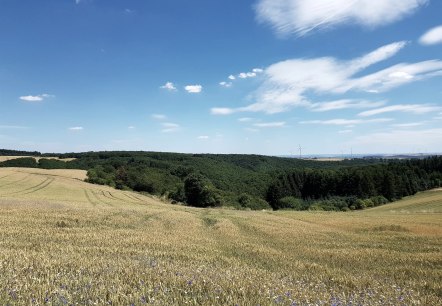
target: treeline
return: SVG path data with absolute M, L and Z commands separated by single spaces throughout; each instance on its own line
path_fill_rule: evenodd
M 330 170 L 297 170 L 282 174 L 267 189 L 266 199 L 274 209 L 290 208 L 299 210 L 306 209 L 314 209 L 337 210 L 360 209 L 384 204 L 421 191 L 442 186 L 442 157 L 432 157 L 420 160 L 392 161 L 388 163 L 361 167 L 355 167 Z
M 74 161 L 64 161 L 55 159 L 41 158 L 37 161 L 34 157 L 20 157 L 18 158 L 12 159 L 0 162 L 0 167 L 20 167 L 31 168 L 54 169 L 81 169 L 78 164 Z M 20 156 L 18 155 L 8 155 L 11 156 Z M 30 156 L 28 154 L 22 156 Z
M 284 208 L 301 210 L 312 209 L 338 210 L 359 209 L 379 205 L 414 193 L 441 185 L 441 170 L 442 157 L 435 157 L 417 160 L 356 159 L 330 162 L 252 155 L 188 154 L 134 151 L 130 152 L 113 151 L 58 154 L 41 154 L 38 162 L 33 158 L 20 158 L 0 163 L 4 167 L 35 167 L 49 169 L 82 169 L 88 171 L 88 182 L 97 184 L 108 185 L 119 189 L 145 192 L 169 198 L 173 203 L 178 202 L 203 207 L 220 205 L 254 209 L 280 209 Z M 51 156 L 62 158 L 76 158 L 70 161 L 42 158 Z M 15 150 L 13 155 L 19 155 Z
M 14 150 L 0 149 L 0 156 L 40 156 L 41 154 L 40 152 L 34 151 L 33 152 L 23 151 Z

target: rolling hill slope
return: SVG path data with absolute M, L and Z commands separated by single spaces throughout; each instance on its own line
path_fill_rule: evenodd
M 442 223 L 439 212 L 442 204 L 442 191 L 431 191 L 376 209 L 343 213 L 332 212 L 254 211 L 240 211 L 221 209 L 201 209 L 168 204 L 140 194 L 84 183 L 82 171 L 2 168 L 0 175 L 0 304 L 105 304 L 142 305 L 150 303 L 161 305 L 304 305 L 319 304 L 408 305 L 412 304 L 437 305 L 442 303 L 441 273 Z

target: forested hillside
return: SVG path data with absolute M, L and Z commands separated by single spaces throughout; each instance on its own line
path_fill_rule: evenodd
M 442 181 L 442 157 L 434 157 L 421 160 L 410 160 L 356 159 L 324 162 L 320 161 L 252 155 L 182 154 L 176 153 L 142 152 L 96 152 L 57 154 L 42 154 L 38 152 L 26 152 L 4 151 L 11 155 L 20 156 L 33 155 L 41 158 L 38 162 L 32 157 L 19 158 L 0 163 L 1 167 L 35 167 L 47 169 L 83 169 L 88 171 L 88 182 L 110 186 L 120 189 L 151 193 L 169 198 L 173 203 L 180 202 L 199 207 L 216 206 L 231 206 L 239 208 L 262 209 L 295 209 L 299 210 L 312 209 L 340 210 L 357 209 L 379 205 L 427 189 L 440 186 Z M 43 158 L 55 155 L 61 159 L 75 158 L 75 160 L 65 161 Z

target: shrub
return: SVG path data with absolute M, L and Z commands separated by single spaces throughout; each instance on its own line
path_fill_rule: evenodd
M 246 193 L 242 193 L 238 198 L 238 201 L 242 208 L 248 208 L 254 210 L 271 209 L 271 207 L 266 201 L 252 196 Z
M 275 209 L 287 209 L 302 210 L 303 208 L 303 200 L 301 199 L 290 196 L 286 197 L 284 197 L 278 200 L 276 204 L 276 207 L 272 207 Z

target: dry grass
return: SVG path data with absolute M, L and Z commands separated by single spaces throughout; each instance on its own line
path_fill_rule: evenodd
M 441 280 L 442 190 L 424 193 L 397 203 L 366 211 L 349 213 L 272 212 L 254 212 L 219 209 L 209 210 L 170 205 L 142 195 L 84 183 L 77 179 L 79 174 L 65 170 L 56 175 L 50 171 L 30 169 L 0 169 L 0 304 L 37 305 L 48 304 L 61 305 L 68 304 L 87 305 L 91 304 L 136 305 L 150 304 L 163 305 L 343 305 L 438 305 L 442 303 Z

